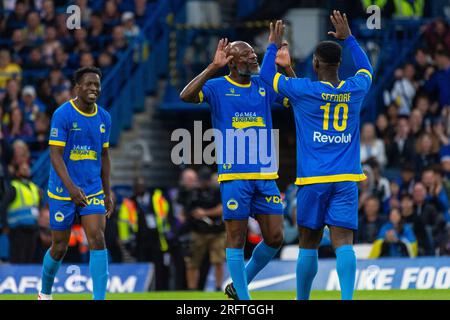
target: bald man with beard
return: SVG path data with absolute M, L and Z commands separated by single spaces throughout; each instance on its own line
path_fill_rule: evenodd
M 195 103 L 207 102 L 210 106 L 213 126 L 216 131 L 215 137 L 218 172 L 223 210 L 222 216 L 226 226 L 226 259 L 232 282 L 226 286 L 225 293 L 229 298 L 237 300 L 250 300 L 248 285 L 276 254 L 283 243 L 283 208 L 279 191 L 275 181 L 278 177 L 275 151 L 271 152 L 274 146 L 272 130 L 271 107 L 276 101 L 288 106 L 288 100 L 277 94 L 271 86 L 267 85 L 260 79 L 258 58 L 252 46 L 242 41 L 229 42 L 226 38 L 220 40 L 212 63 L 186 86 L 179 96 L 184 102 Z M 243 249 L 245 244 L 249 217 L 254 217 L 258 222 L 264 239 L 254 250 L 250 260 L 245 266 Z M 291 64 L 287 43 L 278 51 L 277 64 L 284 69 L 287 75 L 295 77 Z M 258 141 L 245 138 L 247 142 L 235 145 L 236 139 L 228 137 L 230 131 L 237 137 L 240 133 L 247 137 L 253 135 L 259 137 Z M 269 167 L 260 159 L 250 159 L 256 154 L 268 156 L 269 151 L 271 157 Z M 231 70 L 227 76 L 213 78 L 218 70 L 226 66 Z M 234 149 L 230 150 L 230 144 Z

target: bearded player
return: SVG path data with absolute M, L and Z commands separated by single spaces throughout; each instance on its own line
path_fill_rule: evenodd
M 228 39 L 220 39 L 213 62 L 184 88 L 179 97 L 184 101 L 192 103 L 206 102 L 210 105 L 213 127 L 220 132 L 224 140 L 221 147 L 216 144 L 218 155 L 218 169 L 223 211 L 227 237 L 226 244 L 226 260 L 233 283 L 226 287 L 225 292 L 231 299 L 247 300 L 251 298 L 247 286 L 254 278 L 269 262 L 278 251 L 283 241 L 283 209 L 279 191 L 275 181 L 278 177 L 277 166 L 269 171 L 259 159 L 255 164 L 246 160 L 251 153 L 257 153 L 263 143 L 268 151 L 273 146 L 271 106 L 277 101 L 287 104 L 287 100 L 274 92 L 271 85 L 266 85 L 259 77 L 259 64 L 254 50 L 247 42 L 239 41 L 228 43 Z M 245 266 L 243 249 L 246 238 L 248 219 L 251 216 L 255 217 L 261 228 L 263 239 L 256 247 L 249 262 Z M 236 146 L 233 141 L 227 141 L 227 134 L 230 130 L 236 134 L 254 132 L 258 134 L 265 129 L 267 133 L 266 138 L 259 142 Z M 290 64 L 290 59 L 286 45 L 278 54 L 277 62 L 289 76 L 295 76 Z M 219 70 L 226 66 L 230 69 L 229 75 L 212 79 Z M 247 155 L 244 163 L 236 161 L 236 154 Z M 232 151 L 235 157 L 231 156 L 227 144 L 231 142 L 234 147 Z

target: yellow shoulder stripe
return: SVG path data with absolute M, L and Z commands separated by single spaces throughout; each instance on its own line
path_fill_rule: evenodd
M 278 89 L 278 85 L 279 79 L 281 75 L 281 73 L 276 73 L 275 77 L 274 75 L 273 83 L 273 87 L 276 93 L 279 93 Z
M 53 140 L 49 140 L 49 145 L 59 146 L 63 146 L 63 148 L 66 144 L 66 142 L 62 141 Z
M 356 74 L 360 73 L 364 73 L 368 75 L 372 81 L 372 76 L 370 72 L 366 69 L 359 69 L 356 73 Z

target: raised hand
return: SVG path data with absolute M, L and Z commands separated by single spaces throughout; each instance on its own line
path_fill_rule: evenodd
M 333 36 L 337 39 L 341 40 L 345 40 L 347 38 L 351 35 L 351 31 L 349 27 L 347 18 L 345 12 L 342 16 L 340 12 L 341 11 L 333 10 L 333 13 L 330 17 L 332 23 L 336 30 L 336 32 L 329 31 L 328 34 Z
M 291 66 L 291 60 L 289 52 L 288 43 L 287 41 L 283 41 L 281 48 L 279 48 L 277 52 L 276 57 L 275 63 L 281 67 L 286 68 L 290 66 Z
M 227 38 L 222 38 L 219 42 L 216 51 L 213 62 L 212 63 L 214 67 L 219 69 L 225 66 L 233 59 L 233 55 L 227 56 L 227 52 L 228 40 Z
M 271 21 L 270 26 L 269 43 L 275 43 L 278 49 L 282 48 L 284 31 L 285 26 L 283 24 L 282 20 L 277 20 L 275 24 L 275 26 Z

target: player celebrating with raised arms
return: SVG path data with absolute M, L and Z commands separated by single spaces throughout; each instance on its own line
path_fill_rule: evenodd
M 67 251 L 72 225 L 76 215 L 80 215 L 82 225 L 86 234 L 90 251 L 89 268 L 93 282 L 93 300 L 105 300 L 108 277 L 108 256 L 104 236 L 106 217 L 112 213 L 113 205 L 110 188 L 110 173 L 109 140 L 111 121 L 109 113 L 101 107 L 97 106 L 96 102 L 101 90 L 101 71 L 93 67 L 85 67 L 76 71 L 74 78 L 77 97 L 61 105 L 53 115 L 49 140 L 51 165 L 48 189 L 50 216 L 50 226 L 52 230 L 52 243 L 43 260 L 42 283 L 42 288 L 38 296 L 39 300 L 52 300 L 51 294 L 55 276 Z
M 255 162 L 249 161 L 252 155 L 258 154 L 262 150 L 270 150 L 273 145 L 271 107 L 276 100 L 283 101 L 282 97 L 276 94 L 271 85 L 266 85 L 258 76 L 260 68 L 254 50 L 248 43 L 240 41 L 229 43 L 227 39 L 220 39 L 213 62 L 184 88 L 180 95 L 181 99 L 186 102 L 196 103 L 207 102 L 211 108 L 213 126 L 225 140 L 219 145 L 216 141 L 220 187 L 227 238 L 226 245 L 226 260 L 233 283 L 226 286 L 225 293 L 232 299 L 246 300 L 250 299 L 248 284 L 267 264 L 278 251 L 283 241 L 283 209 L 279 190 L 274 180 L 278 178 L 276 162 L 268 171 L 259 157 Z M 245 266 L 243 250 L 246 238 L 248 219 L 252 215 L 259 223 L 264 240 L 257 245 L 249 262 Z M 284 49 L 278 53 L 277 62 L 291 76 L 295 76 L 290 64 L 288 50 Z M 249 139 L 249 143 L 235 145 L 233 139 L 240 134 L 248 138 L 253 131 L 260 141 Z M 227 76 L 211 79 L 217 71 L 227 65 L 231 72 Z M 235 161 L 238 156 L 245 156 L 245 161 Z M 230 137 L 226 134 L 230 132 L 237 135 Z M 276 155 L 271 153 L 271 158 L 276 160 Z M 229 145 L 235 146 L 230 150 Z
M 366 55 L 352 35 L 346 17 L 338 11 L 334 11 L 331 20 L 337 32 L 328 32 L 338 40 L 343 40 L 343 46 L 350 50 L 357 70 L 355 75 L 345 80 L 339 80 L 338 70 L 341 60 L 341 46 L 335 42 L 325 41 L 318 44 L 313 57 L 313 67 L 320 81 L 312 81 L 306 78 L 291 79 L 276 72 L 275 63 L 276 54 L 282 43 L 284 27 L 280 20 L 270 28 L 270 40 L 261 70 L 261 78 L 268 84 L 273 85 L 274 90 L 289 98 L 295 117 L 297 137 L 297 178 L 296 183 L 299 187 L 297 195 L 297 222 L 299 230 L 299 252 L 297 264 L 297 299 L 309 299 L 312 283 L 318 269 L 318 249 L 325 225 L 329 225 L 331 240 L 337 257 L 336 266 L 340 284 L 342 299 L 352 299 L 356 272 L 356 259 L 353 247 L 353 233 L 357 230 L 358 212 L 358 195 L 357 182 L 366 179 L 361 167 L 359 130 L 361 105 L 370 87 L 372 79 L 372 68 Z

